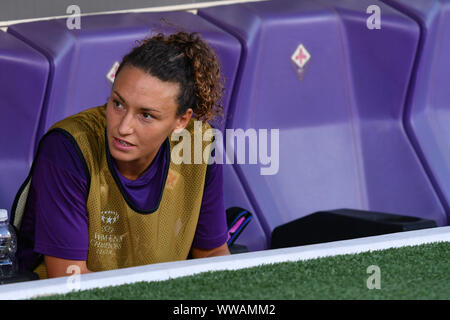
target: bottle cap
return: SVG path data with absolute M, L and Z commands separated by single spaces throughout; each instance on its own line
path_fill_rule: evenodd
M 6 209 L 0 209 L 0 222 L 2 222 L 8 220 L 8 213 Z

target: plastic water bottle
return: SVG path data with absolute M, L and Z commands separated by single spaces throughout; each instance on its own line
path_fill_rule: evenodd
M 17 265 L 15 256 L 17 248 L 17 241 L 16 234 L 14 229 L 8 222 L 8 214 L 6 209 L 0 209 L 0 279 L 4 279 L 9 278 L 15 275 L 17 271 Z

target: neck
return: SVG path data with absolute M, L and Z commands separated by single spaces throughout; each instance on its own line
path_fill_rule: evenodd
M 119 161 L 114 159 L 118 170 L 121 175 L 130 180 L 135 180 L 144 174 L 151 165 L 156 157 L 157 151 L 148 158 L 144 159 L 140 159 L 133 161 Z

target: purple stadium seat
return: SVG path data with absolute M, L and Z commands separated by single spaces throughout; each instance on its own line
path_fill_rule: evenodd
M 396 0 L 385 2 L 413 18 L 419 23 L 421 30 L 421 42 L 419 47 L 406 107 L 405 127 L 438 193 L 447 213 L 447 224 L 450 223 L 450 113 L 450 92 L 449 88 L 450 74 L 450 0 L 430 0 L 418 1 Z
M 0 208 L 10 209 L 15 195 L 20 185 L 26 177 L 33 157 L 34 139 L 38 126 L 38 122 L 43 104 L 49 71 L 49 64 L 45 57 L 28 45 L 7 33 L 0 31 L 0 105 L 2 112 L 0 119 Z
M 243 55 L 230 106 L 230 118 L 226 128 L 257 129 L 279 129 L 279 171 L 273 175 L 262 175 L 260 170 L 264 165 L 234 164 L 237 175 L 245 188 L 246 195 L 254 207 L 268 237 L 276 226 L 317 211 L 339 208 L 350 208 L 408 215 L 435 220 L 438 225 L 446 224 L 445 212 L 405 132 L 402 120 L 407 91 L 421 31 L 414 20 L 381 2 L 373 0 L 351 0 L 299 1 L 282 0 L 240 4 L 202 9 L 197 13 L 239 38 L 243 46 Z M 382 12 L 382 28 L 373 30 L 365 25 L 369 15 L 365 10 L 371 5 L 378 5 Z M 298 74 L 298 67 L 290 60 L 295 52 L 298 59 L 309 60 Z M 306 51 L 296 51 L 301 43 Z
M 42 21 L 14 25 L 7 29 L 9 33 L 29 44 L 47 57 L 51 67 L 47 94 L 37 132 L 28 138 L 38 141 L 54 122 L 88 108 L 106 103 L 111 90 L 111 84 L 105 77 L 115 62 L 120 62 L 124 54 L 137 45 L 136 41 L 160 32 L 172 33 L 181 30 L 199 32 L 215 50 L 220 58 L 226 83 L 226 90 L 224 96 L 224 114 L 226 118 L 231 93 L 238 68 L 241 51 L 241 45 L 237 39 L 201 17 L 184 11 L 178 12 L 136 13 L 90 16 L 81 17 L 81 29 L 68 30 L 65 19 Z M 225 191 L 225 207 L 242 207 L 252 212 L 253 208 L 241 193 L 242 188 L 232 166 L 224 166 Z M 267 239 L 256 217 L 239 239 L 238 243 L 245 245 L 251 250 L 263 249 Z M 223 131 L 225 122 L 214 122 L 212 124 Z M 243 244 L 246 232 L 251 234 Z

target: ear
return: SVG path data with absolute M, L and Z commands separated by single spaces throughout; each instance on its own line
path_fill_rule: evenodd
M 193 111 L 190 107 L 185 113 L 185 114 L 178 117 L 176 121 L 176 126 L 175 124 L 174 132 L 177 133 L 181 132 L 187 125 L 192 117 Z

